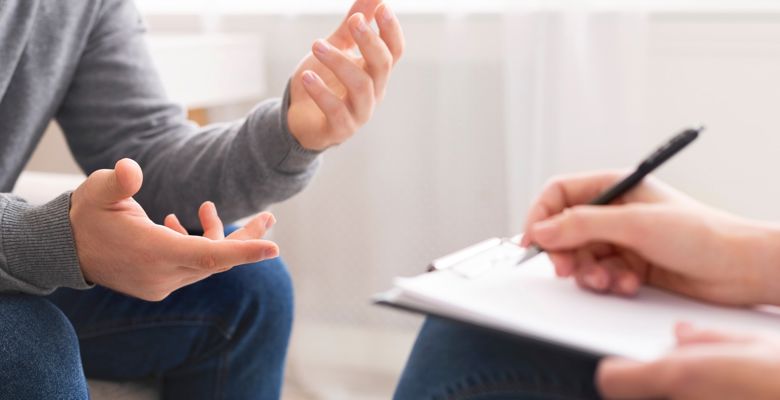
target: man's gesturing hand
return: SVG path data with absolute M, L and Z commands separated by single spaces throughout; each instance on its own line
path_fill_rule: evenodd
M 132 197 L 141 189 L 142 173 L 138 164 L 128 158 L 118 161 L 114 170 L 100 170 L 93 173 L 72 195 L 70 217 L 80 264 L 85 278 L 89 281 L 144 300 L 157 301 L 162 300 L 175 290 L 236 266 L 278 256 L 278 247 L 272 242 L 261 239 L 274 220 L 268 212 L 258 215 L 243 228 L 224 238 L 221 224 L 212 203 L 204 203 L 199 213 L 205 232 L 205 237 L 188 236 L 174 216 L 169 216 L 164 227 L 152 222 L 138 203 Z
M 370 119 L 376 104 L 383 99 L 392 68 L 402 55 L 404 40 L 400 23 L 389 7 L 378 0 L 357 0 L 341 25 L 327 40 L 319 40 L 314 43 L 312 52 L 301 62 L 293 76 L 291 84 L 291 102 L 288 114 L 288 124 L 291 132 L 303 147 L 314 150 L 321 150 L 345 141 Z M 375 19 L 380 30 L 379 34 L 375 33 L 369 24 Z M 356 45 L 362 56 L 356 57 L 351 54 Z

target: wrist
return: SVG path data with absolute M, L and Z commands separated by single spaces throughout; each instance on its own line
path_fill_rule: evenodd
M 303 150 L 319 153 L 324 151 L 335 144 L 322 140 L 321 135 L 309 135 L 299 134 L 300 131 L 293 126 L 293 124 L 288 124 L 288 130 L 290 135 Z
M 79 264 L 73 239 L 71 222 L 69 218 L 70 202 L 70 193 L 65 193 L 45 204 L 35 206 L 19 200 L 8 201 L 2 211 L 1 225 L 3 236 L 0 242 L 7 269 L 11 276 L 23 283 L 25 291 L 32 293 L 47 293 L 59 287 L 83 289 L 90 287 L 84 280 Z
M 780 305 L 780 225 L 763 223 L 752 223 L 751 233 L 741 237 L 741 243 L 737 243 L 739 251 L 742 255 L 743 263 L 736 262 L 731 264 L 731 268 L 744 268 L 748 276 L 746 287 L 750 292 L 753 304 L 759 305 L 763 304 Z

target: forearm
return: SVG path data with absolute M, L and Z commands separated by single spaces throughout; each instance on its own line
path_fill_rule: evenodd
M 7 194 L 0 194 L 0 292 L 20 292 L 43 295 L 49 293 L 58 287 L 88 288 L 80 269 L 72 234 L 69 217 L 70 194 L 66 193 L 44 205 L 35 207 L 15 196 Z
M 144 41 L 144 28 L 131 1 L 106 0 L 81 58 L 71 86 L 57 115 L 75 158 L 86 172 L 112 167 L 118 160 L 128 157 L 137 160 L 145 172 L 145 183 L 137 198 L 155 222 L 160 222 L 167 213 L 176 213 L 187 227 L 198 227 L 197 208 L 204 200 L 212 200 L 218 205 L 224 219 L 230 221 L 256 212 L 301 190 L 312 176 L 316 166 L 317 153 L 304 150 L 288 132 L 286 117 L 287 105 L 277 99 L 260 104 L 246 119 L 227 124 L 217 124 L 200 128 L 187 121 L 183 110 L 167 98 Z
M 142 165 L 145 175 L 144 187 L 136 197 L 154 221 L 161 221 L 167 213 L 175 213 L 186 227 L 198 227 L 197 208 L 204 201 L 213 201 L 219 208 L 224 221 L 232 221 L 260 211 L 272 204 L 286 199 L 302 190 L 312 177 L 318 164 L 317 153 L 303 149 L 287 131 L 285 117 L 286 104 L 279 100 L 269 100 L 257 106 L 246 119 L 229 124 L 212 125 L 193 132 L 175 131 L 159 135 L 159 139 L 144 143 L 137 143 L 131 148 L 125 148 L 125 155 L 136 159 Z

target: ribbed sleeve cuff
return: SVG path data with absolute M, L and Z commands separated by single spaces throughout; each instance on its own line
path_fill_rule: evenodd
M 0 244 L 8 266 L 8 271 L 14 277 L 46 292 L 51 291 L 59 287 L 68 287 L 78 289 L 86 289 L 92 287 L 85 280 L 80 268 L 69 218 L 70 202 L 70 193 L 64 193 L 47 204 L 36 206 L 20 201 L 12 201 L 7 204 L 0 218 Z
M 310 169 L 317 158 L 323 152 L 310 150 L 303 147 L 292 134 L 289 130 L 288 113 L 290 102 L 290 84 L 288 83 L 282 102 L 275 100 L 273 105 L 266 103 L 260 104 L 252 113 L 250 117 L 251 128 L 255 132 L 260 132 L 264 133 L 262 152 L 270 167 L 277 172 L 285 174 L 300 174 Z

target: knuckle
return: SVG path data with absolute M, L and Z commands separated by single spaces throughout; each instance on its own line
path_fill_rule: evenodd
M 561 214 L 561 219 L 563 223 L 573 230 L 578 231 L 584 228 L 586 223 L 585 212 L 584 208 L 581 206 L 575 206 L 575 207 L 564 209 Z
M 401 58 L 404 54 L 406 50 L 406 45 L 403 36 L 396 38 L 392 43 L 388 43 L 389 49 L 395 61 Z
M 311 84 L 305 85 L 304 84 L 304 88 L 312 97 L 317 98 L 321 98 L 324 94 L 325 92 L 322 86 L 321 82 L 317 81 L 319 80 L 314 80 Z
M 339 107 L 330 114 L 330 118 L 331 124 L 334 129 L 349 129 L 353 123 L 351 114 L 343 107 Z
M 206 253 L 199 257 L 198 262 L 198 266 L 203 269 L 207 269 L 211 270 L 216 268 L 217 264 L 216 259 L 212 253 Z
M 343 104 L 337 101 L 323 101 L 320 105 L 322 111 L 329 115 L 334 115 L 342 112 Z
M 343 142 L 350 138 L 351 136 L 359 130 L 359 128 L 363 123 L 359 121 L 355 121 L 354 123 L 344 126 L 342 130 L 338 133 L 339 141 Z
M 383 71 L 386 72 L 392 69 L 392 68 L 394 64 L 394 57 L 388 50 L 379 61 L 378 64 L 378 68 Z
M 356 79 L 353 85 L 353 90 L 362 93 L 373 92 L 373 85 L 371 80 L 367 77 L 363 77 L 359 79 Z
M 143 300 L 151 302 L 159 302 L 165 300 L 170 294 L 170 292 L 158 290 L 153 290 L 155 291 L 150 291 L 145 293 L 139 297 Z
M 555 190 L 563 186 L 565 182 L 568 178 L 563 175 L 555 175 L 547 180 L 543 188 L 543 193 L 547 193 L 551 191 Z
M 642 204 L 631 204 L 622 208 L 622 212 L 621 219 L 627 223 L 621 224 L 623 236 L 640 237 L 648 237 L 653 234 L 653 227 L 657 225 L 661 220 L 657 214 L 652 208 Z
M 373 111 L 372 111 L 375 106 L 373 102 L 369 103 L 366 109 L 360 111 L 355 117 L 349 127 L 352 130 L 356 130 L 360 126 L 366 125 L 371 118 Z

